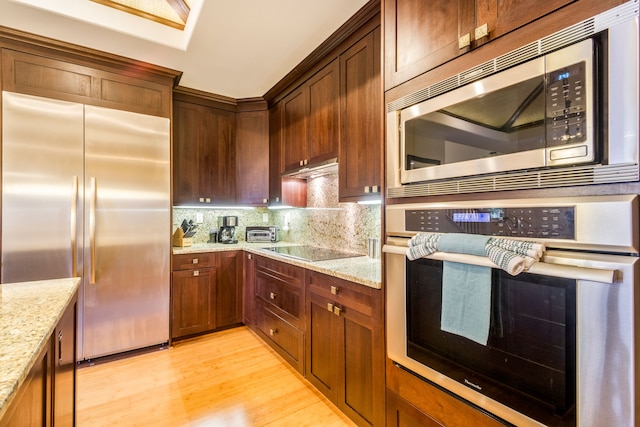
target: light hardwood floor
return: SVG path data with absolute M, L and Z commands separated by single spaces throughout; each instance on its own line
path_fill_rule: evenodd
M 80 368 L 77 377 L 77 422 L 79 427 L 122 426 L 205 426 L 209 427 L 316 426 L 355 426 L 352 422 L 286 363 L 268 346 L 246 327 L 240 327 L 176 343 L 173 348 Z

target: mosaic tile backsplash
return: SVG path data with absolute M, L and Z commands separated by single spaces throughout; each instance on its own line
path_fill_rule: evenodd
M 367 242 L 369 238 L 380 237 L 381 223 L 381 205 L 361 205 L 354 203 L 338 203 L 338 174 L 333 174 L 308 180 L 307 195 L 307 208 L 274 210 L 263 208 L 239 209 L 221 209 L 173 208 L 173 230 L 174 232 L 184 219 L 197 222 L 197 216 L 202 215 L 203 222 L 198 225 L 197 231 L 193 238 L 194 243 L 206 243 L 209 239 L 209 230 L 218 230 L 220 218 L 224 216 L 238 216 L 238 226 L 236 230 L 236 238 L 240 241 L 244 240 L 246 226 L 263 225 L 277 225 L 280 229 L 280 240 L 289 242 L 311 244 L 322 247 L 364 254 L 367 254 Z

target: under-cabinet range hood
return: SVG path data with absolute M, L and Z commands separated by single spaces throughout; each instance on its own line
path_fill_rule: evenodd
M 291 178 L 295 178 L 306 179 L 318 177 L 320 176 L 338 173 L 338 167 L 337 158 L 333 158 L 328 160 L 310 165 L 305 166 L 295 171 L 291 172 L 283 173 L 281 177 Z

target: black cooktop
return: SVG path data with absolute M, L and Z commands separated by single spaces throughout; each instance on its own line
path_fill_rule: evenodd
M 276 246 L 262 249 L 277 253 L 281 255 L 306 261 L 319 261 L 355 257 L 364 256 L 360 254 L 344 252 L 330 249 L 303 245 L 305 246 Z

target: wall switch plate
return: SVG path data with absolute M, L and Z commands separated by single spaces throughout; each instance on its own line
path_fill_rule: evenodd
M 263 213 L 262 220 L 264 223 L 268 223 L 269 221 L 269 217 L 268 213 Z
M 196 223 L 203 223 L 203 214 L 201 213 L 196 213 Z

